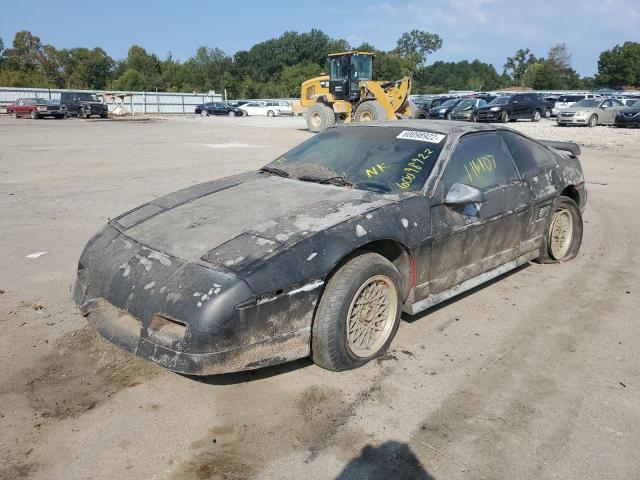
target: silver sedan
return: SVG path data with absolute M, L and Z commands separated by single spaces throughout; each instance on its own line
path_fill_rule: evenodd
M 594 127 L 599 124 L 612 125 L 618 112 L 625 107 L 619 100 L 611 98 L 603 99 L 585 99 L 575 103 L 572 107 L 562 110 L 557 116 L 557 123 L 559 126 L 572 125 L 586 125 L 590 127 Z

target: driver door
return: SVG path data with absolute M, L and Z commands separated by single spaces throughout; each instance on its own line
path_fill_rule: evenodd
M 506 147 L 496 132 L 469 134 L 461 137 L 448 163 L 437 187 L 431 209 L 433 241 L 428 294 L 438 293 L 517 258 L 520 245 L 530 218 L 530 193 L 527 185 L 521 178 Z M 475 187 L 484 194 L 483 203 L 448 204 L 446 199 L 447 193 L 455 183 Z

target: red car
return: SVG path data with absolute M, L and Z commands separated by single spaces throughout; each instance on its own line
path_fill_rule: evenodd
M 33 119 L 41 118 L 47 116 L 51 116 L 57 119 L 61 119 L 65 117 L 67 112 L 66 106 L 55 103 L 49 100 L 38 98 L 20 98 L 7 107 L 7 113 L 11 114 L 12 117 L 16 118 L 20 116 L 29 116 Z

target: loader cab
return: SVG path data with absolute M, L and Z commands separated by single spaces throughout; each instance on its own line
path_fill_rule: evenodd
M 358 101 L 360 94 L 359 82 L 372 80 L 374 54 L 366 52 L 344 52 L 346 53 L 333 54 L 328 56 L 329 84 L 329 90 L 333 97 L 337 100 Z

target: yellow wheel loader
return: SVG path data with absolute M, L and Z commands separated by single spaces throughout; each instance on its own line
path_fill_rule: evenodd
M 394 120 L 398 118 L 411 118 L 412 110 L 409 101 L 411 81 L 409 76 L 397 81 L 381 82 L 372 80 L 374 55 L 368 52 L 351 51 L 328 55 L 329 74 L 310 79 L 302 83 L 300 104 L 305 114 L 309 131 L 319 132 L 338 123 L 348 123 L 356 121 Z

